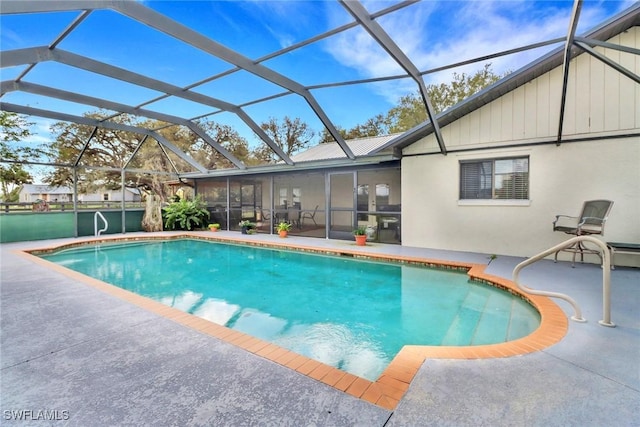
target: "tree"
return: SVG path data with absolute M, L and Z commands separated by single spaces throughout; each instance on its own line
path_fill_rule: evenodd
M 379 114 L 348 130 L 337 126 L 336 127 L 341 136 L 346 140 L 398 133 L 406 131 L 428 120 L 425 105 L 420 93 L 418 91 L 399 97 L 398 105 L 390 109 L 385 115 Z M 453 80 L 449 83 L 443 83 L 436 85 L 427 85 L 427 92 L 436 114 L 445 110 L 469 97 L 503 77 L 494 73 L 491 68 L 491 64 L 486 64 L 483 68 L 472 75 L 453 73 Z M 336 141 L 325 128 L 320 135 L 320 143 L 327 143 Z
M 331 143 L 336 141 L 329 131 L 325 128 L 323 128 L 320 134 L 320 139 L 319 143 Z M 337 125 L 335 125 L 335 127 L 338 132 L 342 137 L 343 139 L 347 139 L 346 134 L 347 136 L 347 131 L 343 128 Z
M 3 162 L 0 165 L 0 187 L 2 200 L 6 202 L 14 202 L 18 200 L 20 185 L 33 182 L 33 178 L 29 172 L 19 163 L 15 163 L 40 156 L 41 152 L 36 148 L 28 146 L 10 146 L 9 142 L 22 142 L 31 135 L 29 128 L 30 124 L 21 116 L 11 112 L 0 111 L 0 131 L 1 135 L 0 144 L 0 158 Z
M 453 73 L 453 80 L 449 83 L 427 86 L 427 93 L 436 114 L 446 110 L 497 81 L 509 72 L 501 76 L 494 73 L 490 64 L 485 64 L 483 68 L 472 75 Z M 417 92 L 400 98 L 398 106 L 389 110 L 385 119 L 388 129 L 392 133 L 403 132 L 427 120 L 426 110 L 420 94 Z
M 346 140 L 370 137 L 387 134 L 388 132 L 388 127 L 385 121 L 385 117 L 381 114 L 379 114 L 369 119 L 363 124 L 359 124 L 348 130 L 345 129 L 338 126 L 336 128 L 341 136 Z M 320 137 L 320 143 L 324 143 L 335 142 L 335 140 L 331 134 L 324 128 Z
M 184 127 L 172 126 L 158 130 L 161 135 L 187 153 L 195 160 L 209 170 L 232 168 L 234 167 L 233 163 L 212 147 L 195 133 Z M 211 139 L 222 146 L 241 161 L 245 162 L 250 160 L 251 154 L 247 140 L 238 134 L 239 133 L 230 126 L 221 124 L 211 121 L 200 121 L 196 124 L 206 132 Z M 144 125 L 153 128 L 158 126 L 157 123 L 151 122 Z M 183 163 L 183 167 L 190 168 L 190 167 Z
M 51 155 L 55 163 L 74 165 L 80 157 L 78 172 L 78 192 L 89 193 L 101 188 L 118 189 L 121 185 L 121 173 L 119 169 L 124 165 L 141 141 L 143 136 L 123 131 L 116 131 L 104 128 L 98 128 L 94 133 L 94 127 L 75 123 L 59 122 L 50 127 L 55 139 L 51 146 Z M 60 186 L 73 186 L 73 167 L 58 167 L 46 176 L 45 180 L 51 185 Z M 120 115 L 109 120 L 113 122 L 126 125 L 135 125 L 133 117 L 126 115 Z M 85 114 L 86 117 L 101 120 L 106 119 L 106 113 L 94 112 Z M 106 170 L 102 168 L 113 168 L 113 170 Z
M 268 122 L 265 122 L 260 125 L 267 135 L 289 156 L 296 152 L 308 148 L 315 134 L 306 123 L 302 122 L 300 118 L 292 119 L 285 115 L 282 124 L 275 118 L 270 118 Z M 262 147 L 254 151 L 256 159 L 265 163 L 274 163 L 280 160 L 279 156 L 269 147 L 265 143 Z
M 33 182 L 33 178 L 30 173 L 25 170 L 20 164 L 12 164 L 5 166 L 0 164 L 0 179 L 2 195 L 2 200 L 5 202 L 15 202 L 19 201 L 19 194 L 22 184 L 31 183 Z
M 390 131 L 385 121 L 385 117 L 381 114 L 379 114 L 367 120 L 364 124 L 358 125 L 346 132 L 345 139 L 351 139 L 371 137 L 386 134 Z
M 135 133 L 99 128 L 91 138 L 94 127 L 72 123 L 60 122 L 51 127 L 56 136 L 52 149 L 53 157 L 57 163 L 74 165 L 82 152 L 77 172 L 79 192 L 90 192 L 102 187 L 119 190 L 122 181 L 121 168 L 127 165 L 127 169 L 138 169 L 167 173 L 157 174 L 125 171 L 125 186 L 139 189 L 147 193 L 158 195 L 163 202 L 169 198 L 166 183 L 172 173 L 192 171 L 192 166 L 152 138 L 147 138 L 143 143 L 143 136 Z M 110 118 L 112 122 L 156 130 L 163 137 L 208 169 L 226 168 L 233 167 L 232 163 L 209 145 L 196 134 L 185 127 L 152 120 L 140 121 L 134 117 L 125 114 Z M 219 143 L 241 160 L 249 158 L 250 154 L 247 141 L 229 126 L 205 121 L 199 123 L 211 139 Z M 73 181 L 73 168 L 58 168 L 47 176 L 47 182 L 53 185 L 71 185 Z M 107 116 L 102 112 L 86 113 L 85 116 L 101 120 Z M 105 166 L 114 170 L 104 170 Z

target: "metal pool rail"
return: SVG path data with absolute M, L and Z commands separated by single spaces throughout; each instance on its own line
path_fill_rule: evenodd
M 563 299 L 571 304 L 574 310 L 574 314 L 571 318 L 575 321 L 582 322 L 586 321 L 582 316 L 581 310 L 578 304 L 572 298 L 565 294 L 539 290 L 534 290 L 521 285 L 518 280 L 520 271 L 525 267 L 544 258 L 549 255 L 583 241 L 590 242 L 601 248 L 603 264 L 602 266 L 603 274 L 603 319 L 599 321 L 599 324 L 609 327 L 616 327 L 610 318 L 610 284 L 611 268 L 610 253 L 605 243 L 591 236 L 577 236 L 544 251 L 518 264 L 513 271 L 513 281 L 519 289 L 526 293 Z
M 94 215 L 94 234 L 95 236 L 99 236 L 100 234 L 108 229 L 108 222 L 101 212 L 97 211 L 96 211 Z M 104 228 L 98 230 L 98 217 L 100 217 L 104 223 Z

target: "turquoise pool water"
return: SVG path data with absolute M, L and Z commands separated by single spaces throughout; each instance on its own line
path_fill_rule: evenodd
M 41 256 L 50 261 L 225 326 L 271 342 L 327 364 L 374 381 L 404 345 L 473 345 L 503 342 L 528 335 L 538 327 L 540 319 L 537 311 L 523 300 L 493 287 L 468 281 L 467 274 L 399 264 L 373 262 L 296 252 L 192 240 L 174 240 L 125 243 L 77 248 Z

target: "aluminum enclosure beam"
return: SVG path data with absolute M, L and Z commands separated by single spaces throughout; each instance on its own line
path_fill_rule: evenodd
M 254 62 L 259 64 L 268 60 L 279 57 L 285 54 L 309 45 L 358 26 L 359 24 L 354 21 L 294 44 L 256 59 Z M 234 66 L 234 67 L 185 86 L 183 90 L 190 90 L 202 85 L 233 74 L 242 70 L 240 67 Z M 386 15 L 395 11 L 416 3 L 416 0 L 406 0 L 402 2 L 381 10 L 371 15 L 375 18 Z M 291 94 L 291 91 L 286 91 L 278 94 L 259 99 L 249 101 L 238 106 L 241 108 L 256 104 Z M 136 107 L 141 107 L 167 98 L 169 95 L 166 94 L 147 101 Z M 318 85 L 306 86 L 307 90 L 311 90 L 328 86 Z M 211 113 L 188 119 L 193 120 L 198 118 L 207 117 L 218 113 Z M 406 75 L 400 78 L 405 78 L 410 76 Z
M 575 37 L 573 42 L 580 42 L 590 46 L 604 47 L 605 48 L 633 54 L 636 55 L 640 55 L 640 49 L 635 48 L 628 46 L 624 46 L 612 43 L 588 38 L 584 37 Z
M 420 71 L 379 24 L 371 18 L 368 12 L 360 2 L 355 1 L 339 0 L 342 5 L 376 41 L 413 79 L 417 83 L 430 121 L 433 127 L 433 131 L 440 148 L 441 153 L 446 155 L 447 151 L 433 107 L 427 93 L 427 89 Z
M 74 167 L 78 166 L 81 160 L 81 159 L 89 145 L 91 141 L 96 134 L 98 130 L 98 126 L 94 127 L 89 137 L 84 144 L 74 163 Z
M 593 49 L 584 43 L 576 41 L 574 44 L 586 52 L 602 62 L 607 65 L 636 82 L 636 83 L 640 84 L 640 76 L 639 76 L 631 71 Z
M 123 169 L 126 169 L 137 153 L 148 138 L 148 135 L 144 135 L 142 139 L 134 150 L 131 154 L 129 158 L 126 160 L 124 166 L 123 164 Z
M 0 53 L 0 64 L 5 67 L 37 63 L 47 61 L 53 61 L 139 86 L 187 100 L 227 111 L 236 114 L 246 124 L 283 160 L 289 164 L 293 164 L 292 160 L 282 150 L 252 119 L 237 106 L 208 96 L 193 92 L 187 91 L 179 87 L 101 62 L 79 55 L 59 49 L 52 50 L 45 47 L 37 47 L 3 52 Z
M 286 89 L 304 98 L 316 115 L 349 158 L 355 160 L 355 156 L 331 121 L 310 92 L 301 84 L 244 56 L 237 52 L 157 12 L 134 1 L 120 0 L 106 0 L 102 1 L 90 0 L 64 0 L 60 1 L 33 1 L 23 5 L 13 4 L 7 8 L 3 7 L 2 13 L 8 14 L 62 11 L 104 9 L 112 9 L 136 21 L 146 25 L 225 61 L 259 77 Z M 282 159 L 286 161 L 287 156 Z
M 0 103 L 0 110 L 16 113 L 48 118 L 95 127 L 102 127 L 108 129 L 117 130 L 147 135 L 153 138 L 200 172 L 207 173 L 207 169 L 185 153 L 161 135 L 153 131 L 147 129 L 110 122 L 105 122 L 85 117 L 51 111 L 7 103 Z
M 124 113 L 151 118 L 157 120 L 184 126 L 189 128 L 206 142 L 240 169 L 247 168 L 244 164 L 225 148 L 209 136 L 206 131 L 196 124 L 188 120 L 176 116 L 133 107 L 128 105 L 105 100 L 36 84 L 32 83 L 4 81 L 0 83 L 0 89 L 2 94 L 13 91 L 20 91 L 97 107 L 117 111 Z
M 582 5 L 582 0 L 575 0 L 574 3 L 568 32 L 565 44 L 563 63 L 563 74 L 559 118 L 559 122 L 556 145 L 561 145 L 565 110 L 566 104 L 567 91 L 569 68 L 572 55 L 572 49 L 576 30 Z
M 183 25 L 136 2 L 119 2 L 114 9 L 131 18 L 146 25 L 171 36 L 212 55 L 279 86 L 283 87 L 303 97 L 348 157 L 354 160 L 355 156 L 331 121 L 312 95 L 303 85 L 252 60 L 210 39 Z

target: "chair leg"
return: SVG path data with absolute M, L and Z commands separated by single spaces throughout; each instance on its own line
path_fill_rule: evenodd
M 580 262 L 583 263 L 584 263 L 584 252 L 583 252 L 585 248 L 583 247 L 582 242 L 578 242 L 578 249 L 580 252 Z
M 602 257 L 598 251 L 587 248 L 581 241 L 580 241 L 567 248 L 563 249 L 559 251 L 554 254 L 554 262 L 557 262 L 558 252 L 563 251 L 572 252 L 572 268 L 575 268 L 576 257 L 579 252 L 580 256 L 580 262 L 584 264 L 584 254 L 585 252 L 589 254 L 593 253 L 599 257 L 602 265 L 603 261 Z

